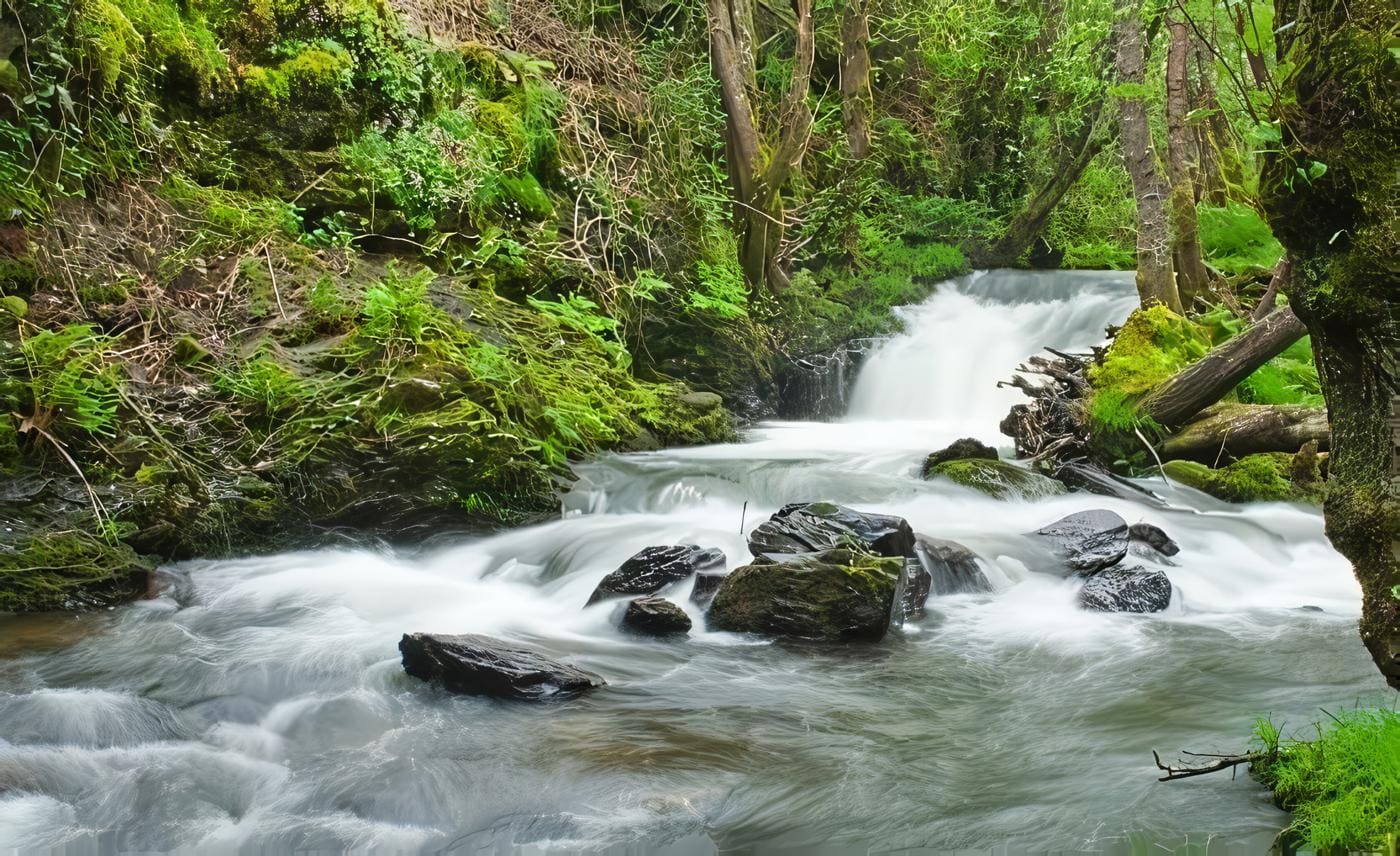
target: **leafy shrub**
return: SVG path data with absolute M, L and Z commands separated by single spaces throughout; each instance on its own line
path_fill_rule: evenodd
M 1204 258 L 1212 266 L 1226 274 L 1235 275 L 1271 270 L 1276 266 L 1283 253 L 1282 246 L 1274 237 L 1268 225 L 1253 208 L 1234 201 L 1227 201 L 1224 206 L 1202 204 L 1198 206 L 1198 233 Z
M 114 342 L 91 325 L 72 324 L 55 331 L 41 330 L 24 339 L 21 350 L 29 373 L 33 405 L 36 415 L 43 411 L 53 413 L 57 425 L 74 427 L 88 433 L 110 437 L 116 436 L 116 417 L 121 401 L 121 381 L 118 367 L 110 357 Z

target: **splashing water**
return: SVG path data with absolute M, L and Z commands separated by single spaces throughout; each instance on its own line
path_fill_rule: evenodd
M 994 385 L 1042 345 L 1072 350 L 1097 343 L 1134 305 L 1131 274 L 988 272 L 943 285 L 926 303 L 903 310 L 907 330 L 872 353 L 856 384 L 849 418 L 839 423 L 768 423 L 751 429 L 742 443 L 600 458 L 581 466 L 561 520 L 474 541 L 416 551 L 325 550 L 175 566 L 166 595 L 101 615 L 0 619 L 0 849 L 70 852 L 588 852 L 700 854 L 745 847 L 767 853 L 864 852 L 868 846 L 1138 853 L 1224 840 L 1249 853 L 1264 848 L 1286 820 L 1254 783 L 1216 776 L 1168 786 L 1154 782 L 1150 749 L 1239 750 L 1257 713 L 1302 725 L 1318 709 L 1384 691 L 1355 635 L 1359 594 L 1345 561 L 1328 547 L 1317 512 L 1288 505 L 1231 506 L 1150 480 L 1172 503 L 1164 509 L 1082 494 L 1008 503 L 916 475 L 922 455 L 964 434 L 997 443 L 996 423 L 1020 394 Z M 997 592 L 932 599 L 928 617 L 874 645 L 810 650 L 706 631 L 682 584 L 670 597 L 692 611 L 698 629 L 683 643 L 640 641 L 615 629 L 611 606 L 581 608 L 598 579 L 647 544 L 694 543 L 723 548 L 733 568 L 747 557 L 743 534 L 785 502 L 821 499 L 906 517 L 918 532 L 961 541 L 982 555 Z M 1095 615 L 1076 609 L 1070 584 L 1028 572 L 1016 557 L 1021 533 L 1090 506 L 1165 527 L 1182 549 L 1164 568 L 1177 590 L 1169 612 L 1154 616 Z M 403 675 L 395 643 L 409 631 L 490 633 L 604 674 L 610 687 L 568 704 L 533 706 L 449 695 Z

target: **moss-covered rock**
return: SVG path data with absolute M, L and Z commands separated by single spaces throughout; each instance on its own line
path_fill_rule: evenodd
M 795 555 L 782 562 L 761 560 L 733 571 L 723 581 L 706 616 L 711 629 L 825 641 L 878 641 L 887 632 L 896 593 L 905 570 L 905 560 L 898 557 L 882 557 L 847 549 L 837 549 L 820 553 Z
M 974 458 L 944 461 L 925 468 L 924 479 L 947 479 L 999 499 L 1015 498 L 1030 499 L 1063 494 L 1067 490 L 1060 482 L 1030 470 L 1005 461 Z
M 1293 478 L 1295 456 L 1284 453 L 1260 453 L 1243 457 L 1220 468 L 1213 468 L 1197 462 L 1184 460 L 1173 460 L 1163 463 L 1163 470 L 1173 480 L 1230 502 L 1290 501 L 1316 503 L 1321 502 L 1321 483 L 1313 478 L 1302 484 L 1295 484 Z
M 17 537 L 7 535 L 0 543 L 0 612 L 36 611 L 96 607 L 129 600 L 145 591 L 152 564 L 114 536 L 103 536 L 79 530 L 31 532 Z

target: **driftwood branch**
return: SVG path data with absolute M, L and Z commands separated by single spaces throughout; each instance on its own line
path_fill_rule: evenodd
M 1165 773 L 1158 781 L 1171 781 L 1214 773 L 1228 769 L 1232 770 L 1239 765 L 1254 763 L 1269 757 L 1269 753 L 1263 752 L 1229 755 L 1183 752 L 1183 754 L 1195 757 L 1215 759 L 1196 766 L 1174 766 L 1163 763 L 1158 753 L 1154 749 L 1153 756 L 1157 769 Z
M 1223 403 L 1209 408 L 1159 444 L 1158 450 L 1164 459 L 1188 459 L 1214 466 L 1223 453 L 1236 457 L 1262 452 L 1297 452 L 1305 443 L 1316 442 L 1319 449 L 1326 450 L 1331 446 L 1327 411 L 1322 408 L 1299 405 L 1258 405 Z

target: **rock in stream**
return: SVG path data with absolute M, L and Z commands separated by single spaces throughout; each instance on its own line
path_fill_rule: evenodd
M 574 667 L 552 661 L 535 652 L 514 646 L 489 636 L 473 634 L 451 635 L 415 633 L 404 635 L 399 644 L 404 669 L 408 674 L 421 679 L 438 683 L 452 692 L 530 701 L 571 698 L 606 683 L 601 677 Z
M 1059 569 L 1037 568 L 1046 572 L 1066 576 L 1073 574 L 1087 575 L 1115 565 L 1125 557 L 1128 551 L 1129 527 L 1120 515 L 1110 510 L 1096 509 L 1071 514 L 1038 530 L 1034 534 L 1044 540 L 1065 566 Z
M 603 578 L 592 593 L 586 606 L 611 597 L 646 595 L 654 594 L 669 584 L 683 580 L 692 575 L 704 571 L 723 570 L 726 560 L 724 553 L 717 548 L 701 548 L 695 545 L 648 546 L 625 561 L 620 567 Z
M 1092 575 L 1080 591 L 1078 596 L 1079 604 L 1090 611 L 1147 613 L 1164 611 L 1168 606 L 1172 595 L 1172 585 L 1166 574 L 1160 571 L 1148 571 L 1140 567 L 1125 568 L 1111 568 Z
M 900 517 L 862 512 L 828 502 L 790 504 L 783 507 L 768 520 L 756 527 L 749 535 L 749 547 L 754 556 L 824 552 L 854 541 L 878 556 L 893 557 L 913 557 L 914 534 L 907 521 Z

